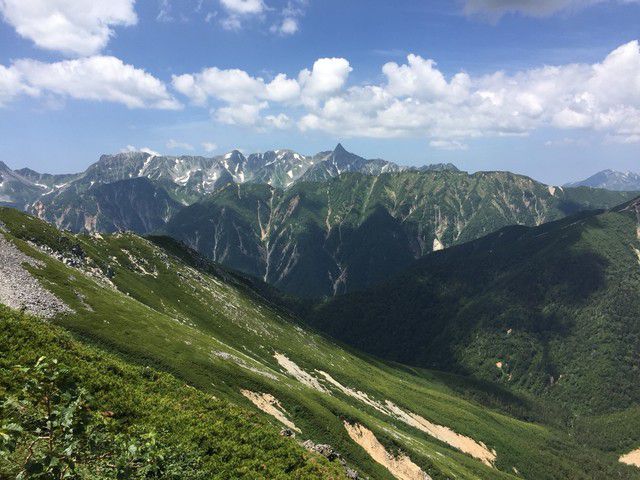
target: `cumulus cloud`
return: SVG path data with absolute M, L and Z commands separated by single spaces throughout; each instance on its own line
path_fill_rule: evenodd
M 261 116 L 261 111 L 267 108 L 267 102 L 261 102 L 259 103 L 235 104 L 219 108 L 215 112 L 215 118 L 221 123 L 230 125 L 249 126 L 254 126 L 260 123 Z
M 464 8 L 465 13 L 470 14 L 478 14 L 487 16 L 493 19 L 497 19 L 506 14 L 511 13 L 518 13 L 531 16 L 541 17 L 551 15 L 558 12 L 582 9 L 596 4 L 614 1 L 618 3 L 639 3 L 639 0 L 466 0 Z
M 285 74 L 278 74 L 269 83 L 260 77 L 253 77 L 243 70 L 235 69 L 222 70 L 215 67 L 207 68 L 196 74 L 173 75 L 172 80 L 173 87 L 179 92 L 189 98 L 192 103 L 203 106 L 214 100 L 225 102 L 231 107 L 246 111 L 258 111 L 269 107 L 267 102 L 288 103 L 305 102 L 314 103 L 341 89 L 346 82 L 351 68 L 347 60 L 340 58 L 323 58 L 316 61 L 311 70 L 305 69 L 300 72 L 297 78 L 290 78 Z
M 180 103 L 170 95 L 164 83 L 141 69 L 125 64 L 119 59 L 109 56 L 94 56 L 80 59 L 49 63 L 26 59 L 16 61 L 9 67 L 0 67 L 0 100 L 23 94 L 35 96 L 47 93 L 63 98 L 112 102 L 119 103 L 131 108 L 177 109 L 181 107 Z
M 427 137 L 435 148 L 464 149 L 467 140 L 480 137 L 526 135 L 538 128 L 555 128 L 561 130 L 586 130 L 599 132 L 611 142 L 636 142 L 640 136 L 640 47 L 637 40 L 617 48 L 597 64 L 572 64 L 534 68 L 510 74 L 501 71 L 476 77 L 462 71 L 449 77 L 439 70 L 435 61 L 412 54 L 401 64 L 391 62 L 382 66 L 383 81 L 377 84 L 347 86 L 352 68 L 346 59 L 328 58 L 317 60 L 311 69 L 303 69 L 295 79 L 279 73 L 269 82 L 240 70 L 207 69 L 199 73 L 173 77 L 173 86 L 197 105 L 217 106 L 215 118 L 225 123 L 281 128 L 296 124 L 301 131 L 319 130 L 344 136 L 375 137 Z
M 352 87 L 333 95 L 299 121 L 301 129 L 318 129 L 357 136 L 385 136 L 424 135 L 437 141 L 466 139 L 486 136 L 525 135 L 537 128 L 551 126 L 560 129 L 588 129 L 607 133 L 622 141 L 632 141 L 640 132 L 640 47 L 636 40 L 614 50 L 601 62 L 593 65 L 577 64 L 533 69 L 510 75 L 500 72 L 475 78 L 461 72 L 448 79 L 436 68 L 434 62 L 410 54 L 405 65 L 388 64 L 383 67 L 386 84 Z
M 85 56 L 97 53 L 103 49 L 114 34 L 113 26 L 129 26 L 137 23 L 137 17 L 134 8 L 134 0 L 87 1 L 83 0 L 0 0 L 0 11 L 6 22 L 13 26 L 19 35 L 32 41 L 40 48 L 59 51 L 69 55 Z

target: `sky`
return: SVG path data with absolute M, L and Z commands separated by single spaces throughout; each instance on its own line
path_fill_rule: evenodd
M 0 159 L 13 168 L 27 167 L 53 173 L 82 171 L 103 154 L 142 148 L 169 155 L 219 155 L 235 148 L 247 153 L 287 147 L 307 155 L 330 149 L 340 142 L 349 150 L 369 158 L 382 158 L 406 165 L 452 162 L 464 170 L 512 170 L 554 185 L 580 179 L 606 168 L 640 172 L 640 0 L 260 0 L 0 0 Z

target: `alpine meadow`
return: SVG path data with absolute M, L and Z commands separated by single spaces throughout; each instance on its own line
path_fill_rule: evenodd
M 636 0 L 433 0 L 340 0 L 0 0 L 0 479 L 85 480 L 334 479 L 369 480 L 640 480 L 640 2 Z

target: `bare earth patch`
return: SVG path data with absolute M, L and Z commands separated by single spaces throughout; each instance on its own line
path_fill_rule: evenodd
M 386 405 L 399 419 L 412 426 L 445 443 L 480 460 L 488 466 L 492 466 L 496 458 L 496 452 L 490 450 L 482 443 L 465 436 L 459 434 L 447 427 L 435 424 L 416 414 L 402 410 L 398 406 L 387 400 Z
M 624 455 L 620 456 L 619 461 L 628 465 L 640 467 L 640 449 L 636 449 Z
M 258 393 L 243 389 L 241 391 L 242 395 L 249 399 L 255 406 L 264 412 L 272 416 L 288 428 L 297 432 L 300 433 L 301 431 L 292 421 L 288 419 L 286 410 L 282 406 L 278 400 L 272 395 L 264 393 Z
M 283 368 L 298 381 L 309 387 L 324 393 L 329 393 L 327 389 L 319 383 L 317 379 L 305 371 L 283 354 L 275 352 L 274 357 L 282 368 Z
M 481 461 L 488 466 L 493 466 L 497 455 L 495 451 L 490 450 L 487 446 L 470 438 L 455 432 L 447 427 L 435 424 L 416 414 L 404 410 L 392 402 L 388 400 L 383 404 L 372 398 L 364 392 L 355 390 L 341 384 L 327 373 L 322 371 L 318 371 L 328 382 L 350 397 L 355 398 L 381 412 L 399 420 Z
M 431 480 L 431 477 L 426 473 L 406 455 L 402 454 L 395 456 L 388 452 L 371 431 L 359 424 L 352 425 L 347 422 L 343 423 L 351 439 L 359 445 L 370 455 L 373 460 L 382 465 L 396 478 L 400 480 Z

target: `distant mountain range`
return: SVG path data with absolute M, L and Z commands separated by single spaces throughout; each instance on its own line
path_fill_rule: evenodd
M 170 157 L 141 152 L 129 152 L 103 156 L 83 173 L 64 175 L 47 175 L 25 169 L 14 172 L 1 164 L 0 198 L 3 204 L 23 209 L 61 228 L 77 232 L 114 232 L 126 230 L 144 234 L 159 232 L 170 234 L 215 261 L 257 277 L 291 294 L 306 297 L 330 296 L 365 288 L 408 266 L 414 260 L 433 251 L 472 240 L 506 226 L 516 224 L 534 226 L 585 209 L 609 208 L 633 197 L 632 193 L 584 188 L 564 188 L 545 185 L 527 177 L 506 172 L 463 173 L 450 163 L 413 168 L 378 159 L 366 159 L 347 151 L 339 143 L 334 150 L 307 156 L 285 149 L 246 156 L 237 150 L 212 158 L 188 156 Z
M 237 150 L 215 157 L 181 156 L 160 156 L 145 152 L 125 152 L 113 155 L 104 155 L 84 172 L 67 175 L 42 174 L 29 169 L 24 169 L 13 171 L 0 161 L 0 204 L 31 210 L 34 203 L 38 202 L 38 208 L 68 197 L 69 193 L 83 194 L 96 185 L 137 178 L 147 178 L 162 186 L 175 200 L 185 204 L 191 203 L 229 183 L 262 183 L 278 188 L 286 188 L 298 181 L 322 181 L 347 172 L 358 172 L 375 175 L 385 172 L 394 172 L 413 169 L 380 159 L 368 160 L 348 152 L 340 144 L 332 151 L 321 152 L 312 156 L 303 155 L 290 150 L 279 150 L 256 153 L 246 156 Z M 452 165 L 439 165 L 432 167 L 437 169 L 456 168 Z
M 581 181 L 569 183 L 564 186 L 569 187 L 574 187 L 583 186 L 595 188 L 600 188 L 617 191 L 640 191 L 640 174 L 631 172 L 619 172 L 608 169 L 597 173 L 586 179 Z

